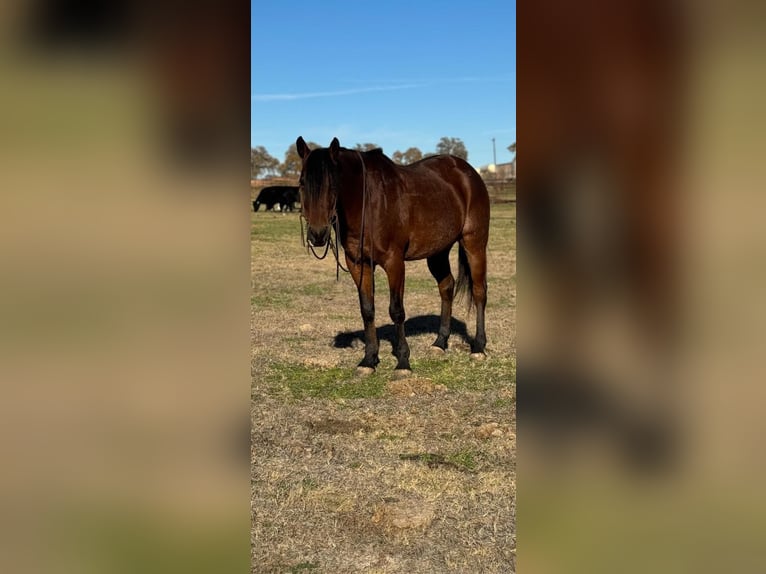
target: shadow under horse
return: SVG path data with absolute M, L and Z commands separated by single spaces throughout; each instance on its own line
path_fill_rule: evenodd
M 422 315 L 407 319 L 404 323 L 405 336 L 414 336 L 431 333 L 438 334 L 440 325 L 440 315 Z M 353 348 L 355 341 L 365 342 L 365 333 L 363 329 L 353 331 L 344 331 L 337 333 L 333 340 L 333 348 Z M 474 340 L 468 335 L 466 323 L 452 317 L 450 324 L 450 332 L 458 336 L 470 346 Z M 392 343 L 392 350 L 395 350 L 396 338 L 396 331 L 394 325 L 389 324 L 376 329 L 379 340 L 383 340 Z
M 481 177 L 465 160 L 451 155 L 432 156 L 406 166 L 397 165 L 378 149 L 365 152 L 343 148 L 335 137 L 329 147 L 311 150 L 300 136 L 295 143 L 303 164 L 299 184 L 304 217 L 307 223 L 307 240 L 311 248 L 329 246 L 339 258 L 339 245 L 343 246 L 346 264 L 357 287 L 365 337 L 365 353 L 357 369 L 357 375 L 371 374 L 379 362 L 379 343 L 375 326 L 374 271 L 378 265 L 386 272 L 390 290 L 389 313 L 395 329 L 394 355 L 398 358 L 394 377 L 410 376 L 410 351 L 405 335 L 404 320 L 405 261 L 426 259 L 429 270 L 437 283 L 442 302 L 438 335 L 432 347 L 439 353 L 446 350 L 450 333 L 454 294 L 469 294 L 469 308 L 476 307 L 476 335 L 471 341 L 471 356 L 476 359 L 485 357 L 485 309 L 487 297 L 487 251 L 490 211 L 489 195 Z M 455 243 L 459 244 L 457 281 L 452 274 L 448 254 Z

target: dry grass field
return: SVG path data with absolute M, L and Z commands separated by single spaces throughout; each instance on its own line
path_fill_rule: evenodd
M 515 571 L 515 328 L 516 210 L 514 202 L 493 204 L 490 238 L 487 320 L 488 356 L 484 362 L 471 361 L 464 336 L 475 332 L 475 316 L 466 317 L 465 304 L 456 305 L 449 353 L 437 358 L 427 350 L 436 335 L 440 305 L 438 290 L 423 261 L 408 263 L 405 295 L 406 331 L 411 349 L 412 379 L 391 381 L 395 360 L 391 353 L 392 327 L 388 314 L 388 290 L 384 271 L 376 270 L 376 321 L 381 344 L 378 372 L 364 379 L 354 378 L 354 368 L 362 356 L 362 326 L 356 290 L 349 275 L 342 273 L 336 283 L 334 259 L 316 260 L 301 246 L 298 213 L 251 213 L 252 293 L 252 571 L 259 573 L 507 573 Z M 453 273 L 457 271 L 455 248 L 452 253 Z

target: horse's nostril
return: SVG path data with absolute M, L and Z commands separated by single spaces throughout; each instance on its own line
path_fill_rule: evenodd
M 308 237 L 312 245 L 319 247 L 323 247 L 329 238 L 330 231 L 328 227 L 324 227 L 318 231 L 313 228 L 309 228 L 308 233 Z

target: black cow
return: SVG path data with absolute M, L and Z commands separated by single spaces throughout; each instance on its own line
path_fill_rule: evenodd
M 294 208 L 294 204 L 299 200 L 299 188 L 295 186 L 270 186 L 262 189 L 253 203 L 253 208 L 256 213 L 263 203 L 267 210 L 271 210 L 279 203 L 281 212 L 288 210 L 292 212 Z

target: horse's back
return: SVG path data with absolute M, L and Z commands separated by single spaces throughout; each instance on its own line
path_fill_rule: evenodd
M 401 175 L 405 190 L 402 197 L 408 214 L 410 231 L 408 259 L 416 259 L 428 256 L 452 245 L 466 233 L 486 232 L 489 224 L 489 196 L 485 185 L 479 174 L 464 160 L 454 156 L 440 155 L 430 157 L 402 168 Z
M 483 180 L 477 171 L 465 160 L 459 157 L 451 155 L 429 156 L 418 163 L 424 168 L 429 170 L 440 177 L 462 200 L 467 214 L 480 217 L 488 222 L 489 218 L 489 193 Z

